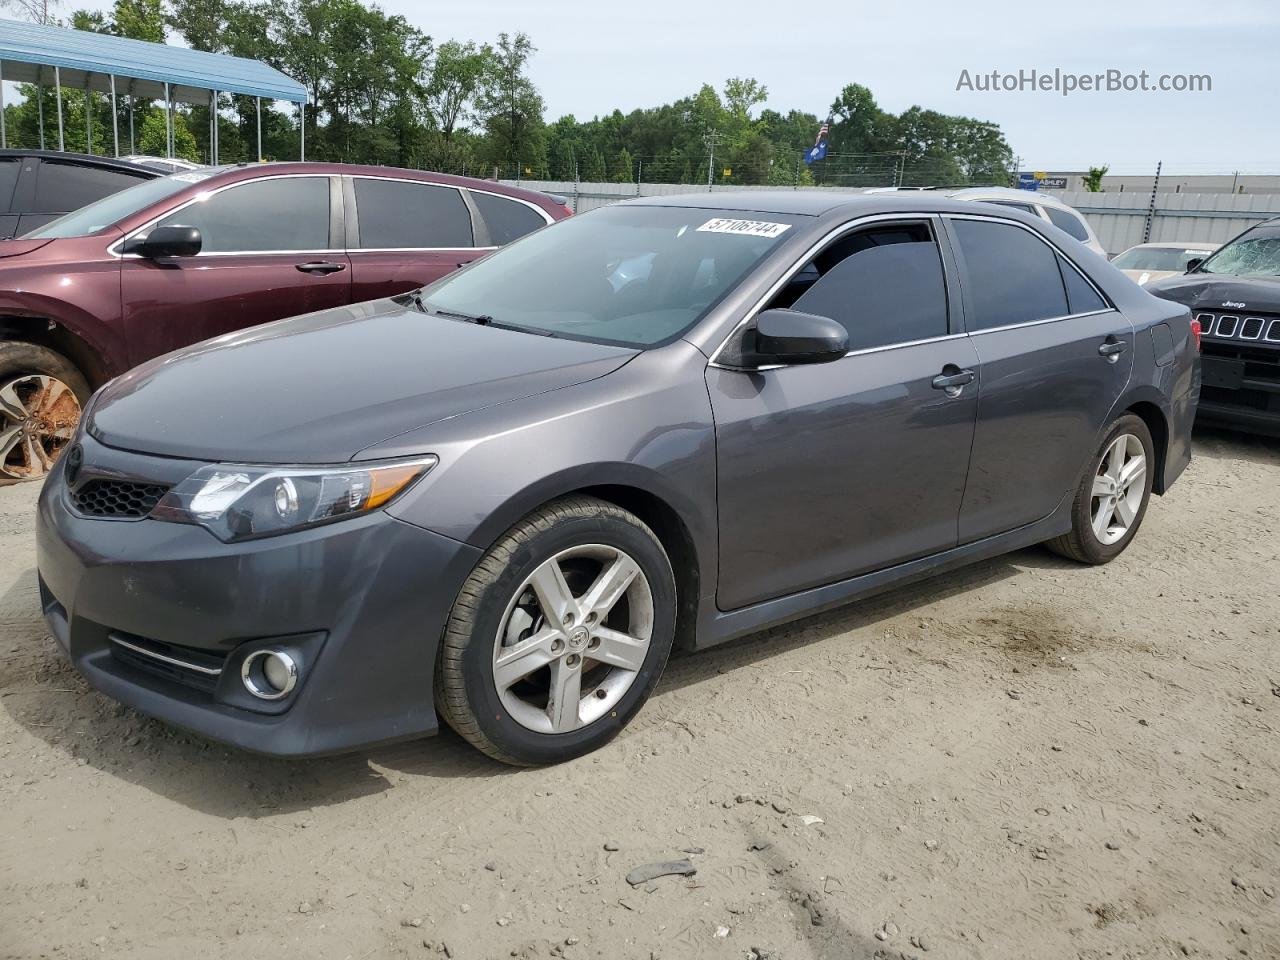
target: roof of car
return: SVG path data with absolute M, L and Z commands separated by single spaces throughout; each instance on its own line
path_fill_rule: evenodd
M 1161 241 L 1136 244 L 1127 249 L 1171 249 L 1184 250 L 1215 249 L 1221 244 L 1214 242 L 1187 242 Z
M 537 190 L 511 186 L 491 180 L 459 176 L 420 169 L 310 161 L 274 161 L 261 163 L 245 162 L 202 167 L 189 171 L 177 171 L 172 175 L 185 178 L 200 177 L 206 179 L 241 173 L 246 179 L 253 175 L 287 175 L 312 174 L 421 179 L 433 183 L 460 187 L 530 200 L 555 203 L 558 199 Z
M 973 212 L 972 204 L 929 193 L 912 191 L 870 194 L 815 189 L 803 190 L 778 189 L 676 194 L 636 198 L 623 201 L 623 205 L 660 206 L 729 210 L 746 213 L 766 213 L 800 215 L 817 217 L 839 210 L 869 214 L 899 212 Z
M 155 176 L 161 175 L 156 169 L 122 159 L 88 154 L 50 150 L 30 149 L 0 149 L 0 158 L 31 157 L 120 169 Z

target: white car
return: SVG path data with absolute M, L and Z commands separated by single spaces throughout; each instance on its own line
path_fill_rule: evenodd
M 176 158 L 170 158 L 146 155 L 129 155 L 119 158 L 122 160 L 165 172 L 169 174 L 198 169 L 203 165 Z
M 1015 208 L 1047 221 L 1058 227 L 1105 258 L 1108 254 L 1083 216 L 1073 208 L 1052 196 L 1039 192 L 997 187 L 976 187 L 947 193 L 953 199 L 982 202 Z
M 1111 263 L 1140 285 L 1171 276 L 1184 274 L 1193 260 L 1203 260 L 1212 254 L 1217 247 L 1213 244 L 1155 242 L 1135 245 L 1116 257 Z

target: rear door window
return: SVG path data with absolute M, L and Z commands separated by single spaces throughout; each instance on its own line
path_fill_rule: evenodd
M 212 194 L 165 217 L 158 225 L 194 226 L 201 231 L 203 253 L 315 251 L 329 249 L 330 208 L 329 181 L 327 177 L 275 177 L 241 183 Z
M 1081 218 L 1070 212 L 1049 206 L 1045 206 L 1045 210 L 1050 220 L 1053 224 L 1079 241 L 1087 242 L 1089 238 L 1087 227 Z
M 490 243 L 496 246 L 505 245 L 547 224 L 546 218 L 540 213 L 524 203 L 511 199 L 481 192 L 471 191 L 471 196 L 488 230 Z
M 150 178 L 121 171 L 53 160 L 42 160 L 39 165 L 32 213 L 59 213 L 74 210 Z
M 1068 315 L 1070 311 L 1056 252 L 1029 229 L 992 220 L 951 219 L 951 227 L 956 237 L 963 270 L 966 327 L 971 332 Z
M 364 249 L 392 249 L 469 248 L 475 244 L 471 216 L 459 188 L 404 180 L 389 180 L 358 177 L 354 180 L 359 232 L 359 248 Z
M 825 316 L 840 322 L 848 331 L 850 350 L 866 349 L 945 336 L 948 332 L 946 285 L 939 249 L 928 224 L 898 223 L 863 229 L 834 241 L 797 272 L 769 305 Z

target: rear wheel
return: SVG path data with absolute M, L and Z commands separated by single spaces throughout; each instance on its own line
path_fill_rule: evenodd
M 642 521 L 621 507 L 589 497 L 572 497 L 549 504 L 515 526 L 485 556 L 462 589 L 447 625 L 436 674 L 436 703 L 447 722 L 469 742 L 496 759 L 521 766 L 558 762 L 592 751 L 616 735 L 646 700 L 667 661 L 675 634 L 675 584 L 669 561 L 658 539 Z
M 1150 498 L 1155 460 L 1153 443 L 1146 423 L 1134 414 L 1125 414 L 1111 424 L 1098 451 L 1084 472 L 1072 506 L 1072 531 L 1046 543 L 1056 553 L 1083 563 L 1102 564 L 1114 559 L 1128 546 L 1143 520 Z
M 70 440 L 79 421 L 82 405 L 88 400 L 90 389 L 84 377 L 72 363 L 54 351 L 39 345 L 11 342 L 0 344 L 0 484 L 39 479 L 45 476 Z

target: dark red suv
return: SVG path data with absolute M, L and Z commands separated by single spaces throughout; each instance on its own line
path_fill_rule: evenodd
M 571 213 L 558 198 L 478 180 L 400 169 L 312 163 L 288 163 L 200 169 L 144 182 L 82 208 L 18 239 L 0 241 L 0 482 L 42 477 L 70 437 L 91 389 L 140 362 L 185 345 L 261 323 L 331 307 L 388 296 L 420 287 L 493 249 Z

